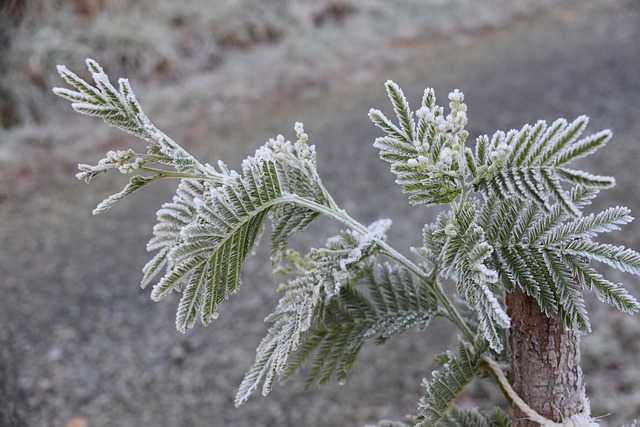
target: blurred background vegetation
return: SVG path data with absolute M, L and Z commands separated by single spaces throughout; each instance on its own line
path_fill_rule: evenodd
M 402 218 L 393 228 L 415 238 L 415 225 L 424 223 L 424 210 L 410 210 L 370 144 L 377 131 L 366 119 L 367 108 L 385 106 L 382 83 L 388 76 L 416 82 L 404 87 L 414 103 L 425 84 L 453 89 L 458 83 L 469 97 L 474 135 L 536 119 L 591 113 L 594 131 L 608 125 L 616 132 L 617 149 L 603 161 L 601 173 L 622 175 L 611 204 L 629 204 L 636 213 L 637 154 L 637 104 L 633 90 L 638 87 L 637 44 L 638 0 L 509 0 L 0 0 L 0 215 L 0 244 L 11 256 L 0 257 L 0 290 L 6 291 L 0 307 L 0 416 L 13 417 L 12 401 L 36 425 L 64 425 L 84 413 L 96 427 L 127 419 L 119 425 L 145 425 L 145 420 L 161 420 L 165 425 L 209 425 L 214 416 L 227 420 L 252 420 L 229 425 L 304 425 L 322 425 L 354 425 L 415 410 L 420 377 L 431 371 L 431 353 L 446 347 L 446 342 L 426 342 L 409 334 L 385 350 L 374 347 L 350 380 L 351 388 L 332 388 L 307 394 L 283 386 L 267 399 L 258 398 L 236 411 L 229 400 L 250 361 L 274 296 L 269 287 L 254 287 L 236 307 L 244 323 L 223 316 L 217 328 L 198 328 L 185 337 L 173 335 L 173 304 L 152 304 L 136 286 L 139 270 L 147 259 L 143 244 L 153 223 L 153 210 L 174 191 L 164 187 L 145 193 L 139 210 L 132 204 L 94 222 L 89 213 L 102 196 L 121 189 L 116 181 L 102 180 L 89 190 L 73 178 L 78 162 L 94 162 L 108 149 L 122 149 L 127 136 L 92 119 L 80 117 L 50 91 L 63 84 L 54 67 L 63 63 L 86 79 L 84 60 L 88 56 L 100 62 L 113 80 L 126 75 L 152 121 L 199 157 L 224 158 L 233 166 L 265 139 L 301 118 L 319 147 L 319 165 L 346 209 L 358 218 L 377 219 L 380 205 Z M 588 308 L 601 326 L 583 342 L 583 359 L 596 415 L 611 413 L 626 421 L 638 413 L 640 327 L 636 317 L 617 315 L 601 304 Z M 576 52 L 564 52 L 540 34 L 548 31 L 557 35 L 603 41 Z M 480 383 L 462 404 L 494 403 L 491 389 Z M 270 273 L 257 260 L 252 282 L 258 283 Z M 625 243 L 637 249 L 635 233 L 621 233 Z M 298 420 L 298 424 L 255 422 L 259 413 L 263 420 Z M 451 70 L 451 58 L 469 57 Z M 615 98 L 611 91 L 626 85 L 625 92 Z M 475 76 L 462 84 L 456 80 L 462 74 Z M 518 56 L 525 39 L 532 49 Z M 568 61 L 580 56 L 594 55 L 594 60 Z M 320 101 L 330 93 L 338 94 L 326 103 Z M 332 165 L 337 158 L 350 167 Z M 170 421 L 182 415 L 185 424 Z M 600 12 L 616 15 L 603 20 Z M 540 58 L 528 63 L 522 57 Z M 537 24 L 541 30 L 526 32 Z
M 60 82 L 55 70 L 55 64 L 67 64 L 76 68 L 85 57 L 98 55 L 101 63 L 114 75 L 126 75 L 133 79 L 162 84 L 182 79 L 187 75 L 214 71 L 220 64 L 223 52 L 227 50 L 248 49 L 255 45 L 276 42 L 283 37 L 289 27 L 302 25 L 284 1 L 225 1 L 207 2 L 190 0 L 178 2 L 171 1 L 93 0 L 51 0 L 45 1 L 11 0 L 5 7 L 3 19 L 3 38 L 0 68 L 4 77 L 0 80 L 1 102 L 0 106 L 2 127 L 7 127 L 43 121 L 50 106 L 49 89 Z M 349 12 L 349 7 L 337 5 L 323 12 L 338 19 Z M 316 25 L 321 25 L 325 18 L 322 11 L 312 16 Z
M 278 109 L 294 100 L 312 99 L 366 81 L 399 64 L 469 40 L 520 21 L 546 13 L 553 0 L 516 0 L 506 4 L 501 0 L 406 0 L 399 2 L 379 0 L 107 0 L 1 0 L 0 5 L 0 181 L 0 201 L 33 187 L 36 174 L 67 175 L 75 169 L 76 160 L 111 148 L 123 136 L 104 127 L 96 127 L 94 121 L 79 119 L 52 94 L 51 87 L 63 85 L 55 66 L 61 63 L 88 79 L 83 59 L 90 57 L 98 61 L 114 81 L 124 76 L 129 78 L 148 115 L 163 129 L 196 141 L 210 139 L 210 131 L 223 132 L 225 127 L 245 123 L 249 117 Z
M 348 76 L 380 68 L 408 57 L 414 49 L 437 44 L 448 38 L 454 42 L 463 37 L 510 24 L 513 20 L 540 12 L 550 2 L 545 0 L 519 1 L 504 6 L 497 0 L 474 2 L 467 0 L 409 0 L 399 3 L 380 0 L 182 0 L 4 0 L 0 18 L 0 126 L 5 129 L 47 121 L 52 105 L 51 87 L 61 84 L 54 67 L 62 63 L 76 70 L 84 68 L 82 62 L 87 56 L 98 60 L 112 76 L 126 76 L 135 81 L 158 86 L 172 85 L 195 76 L 222 74 L 218 79 L 221 84 L 235 81 L 235 85 L 225 85 L 225 100 L 235 96 L 246 102 L 298 95 L 305 89 L 332 86 Z

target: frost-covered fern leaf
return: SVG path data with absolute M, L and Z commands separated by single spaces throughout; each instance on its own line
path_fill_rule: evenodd
M 506 413 L 499 408 L 495 408 L 489 412 L 476 409 L 460 409 L 454 406 L 447 414 L 440 424 L 443 427 L 511 427 L 511 423 Z
M 424 330 L 435 315 L 439 313 L 437 299 L 429 287 L 419 281 L 413 275 L 403 268 L 386 263 L 382 264 L 366 266 L 363 271 L 368 290 L 368 295 L 376 312 L 376 316 L 366 333 L 365 338 L 375 337 L 375 342 L 382 345 L 393 335 L 414 328 L 419 331 Z
M 302 139 L 294 144 L 278 139 L 269 142 L 243 162 L 242 175 L 230 170 L 222 163 L 218 165 L 222 172 L 221 185 L 189 180 L 183 181 L 182 189 L 190 186 L 192 191 L 186 196 L 178 194 L 173 203 L 164 205 L 159 214 L 159 223 L 154 230 L 154 236 L 149 245 L 150 249 L 161 249 L 145 270 L 145 285 L 163 266 L 167 267 L 164 277 L 153 288 L 152 299 L 159 300 L 174 290 L 182 290 L 183 294 L 179 304 L 176 323 L 177 329 L 183 332 L 192 327 L 199 313 L 202 323 L 206 325 L 216 316 L 216 307 L 240 286 L 240 273 L 243 262 L 259 238 L 267 215 L 281 204 L 289 205 L 286 216 L 281 215 L 282 210 L 270 215 L 277 233 L 274 238 L 274 246 L 284 247 L 291 232 L 303 229 L 318 215 L 309 215 L 310 207 L 323 208 L 326 200 L 321 192 L 313 190 L 313 176 L 307 176 L 309 191 L 302 192 L 295 180 L 289 179 L 293 174 L 292 169 L 299 169 L 302 175 L 314 169 L 314 152 Z M 283 220 L 288 222 L 286 230 L 280 224 Z M 299 192 L 294 195 L 287 190 Z
M 260 343 L 257 349 L 255 362 L 246 374 L 240 386 L 235 399 L 235 405 L 239 406 L 247 401 L 250 396 L 259 386 L 263 381 L 262 394 L 266 396 L 271 391 L 275 379 L 284 372 L 291 354 L 299 347 L 302 334 L 309 329 L 312 319 L 317 315 L 318 307 L 326 297 L 320 286 L 317 286 L 316 277 L 312 275 L 306 275 L 291 281 L 285 288 L 286 292 L 279 302 L 274 313 L 265 319 L 274 323 Z
M 401 420 L 396 421 L 390 420 L 381 420 L 376 424 L 368 425 L 365 427 L 414 427 L 418 421 L 416 416 L 411 415 L 407 415 Z
M 421 107 L 416 113 L 419 119 L 416 123 L 406 98 L 398 85 L 391 81 L 386 81 L 386 89 L 399 122 L 397 126 L 380 111 L 375 109 L 370 110 L 369 118 L 387 134 L 375 140 L 374 146 L 380 150 L 380 157 L 391 164 L 391 170 L 397 177 L 396 181 L 409 195 L 410 202 L 414 204 L 435 204 L 448 203 L 461 193 L 462 171 L 460 166 L 464 161 L 460 155 L 460 148 L 467 136 L 464 127 L 466 123 L 466 105 L 462 102 L 463 98 L 461 93 L 457 91 L 450 94 L 451 113 L 445 116 L 444 109 L 435 104 L 436 99 L 433 89 L 427 89 L 424 94 Z
M 431 380 L 423 379 L 423 385 L 426 390 L 425 394 L 421 399 L 419 407 L 420 413 L 418 427 L 433 427 L 446 424 L 440 424 L 447 416 L 456 400 L 481 370 L 481 353 L 474 353 L 460 340 L 456 354 L 449 352 L 440 356 L 441 368 L 433 372 Z
M 93 85 L 85 81 L 62 65 L 57 68 L 63 79 L 77 90 L 76 91 L 65 88 L 55 88 L 54 93 L 72 102 L 72 108 L 83 114 L 102 118 L 106 123 L 149 142 L 146 153 L 140 153 L 132 149 L 111 151 L 95 165 L 79 164 L 80 172 L 75 176 L 88 183 L 96 176 L 116 169 L 123 173 L 129 173 L 137 170 L 150 173 L 149 176 L 139 175 L 133 176 L 123 190 L 109 197 L 97 206 L 93 213 L 96 214 L 105 212 L 120 200 L 148 184 L 165 177 L 185 178 L 190 176 L 205 179 L 219 184 L 222 176 L 211 166 L 201 164 L 180 146 L 153 125 L 142 110 L 127 80 L 120 78 L 118 90 L 113 86 L 99 64 L 88 58 L 86 62 L 94 81 Z M 174 167 L 178 173 L 156 168 L 150 168 L 152 164 Z
M 343 231 L 338 235 L 329 239 L 324 248 L 315 249 L 310 252 L 309 257 L 315 266 L 315 270 L 319 275 L 318 284 L 323 287 L 328 296 L 332 297 L 337 295 L 344 280 L 348 275 L 349 269 L 361 261 L 374 254 L 377 242 L 386 239 L 386 233 L 391 225 L 391 220 L 383 219 L 375 222 L 368 226 L 368 233 L 364 235 L 352 230 Z
M 165 203 L 157 212 L 157 222 L 153 230 L 153 236 L 147 244 L 147 251 L 157 251 L 156 255 L 143 267 L 143 278 L 141 284 L 142 288 L 148 286 L 155 277 L 166 267 L 167 272 L 172 270 L 175 266 L 170 255 L 173 249 L 184 242 L 180 231 L 194 221 L 197 215 L 195 200 L 203 198 L 207 189 L 205 182 L 185 179 L 181 181 L 171 202 Z
M 498 282 L 498 273 L 487 265 L 493 250 L 485 235 L 484 229 L 478 224 L 475 204 L 467 201 L 454 216 L 451 212 L 440 213 L 435 223 L 426 226 L 423 232 L 425 246 L 413 250 L 432 262 L 440 275 L 447 277 L 455 274 L 458 292 L 477 315 L 479 331 L 495 352 L 500 352 L 504 346 L 498 329 L 510 327 L 510 320 L 490 287 Z
M 342 287 L 339 296 L 326 301 L 316 319 L 302 338 L 300 349 L 293 354 L 284 377 L 289 377 L 305 364 L 310 362 L 307 384 L 323 384 L 336 377 L 339 382 L 343 381 L 365 342 L 371 340 L 379 344 L 384 343 L 392 336 L 412 328 L 423 330 L 439 312 L 436 298 L 429 287 L 423 284 L 404 268 L 387 264 L 375 264 L 371 262 L 363 264 L 359 275 L 352 278 L 347 285 Z M 366 292 L 357 288 L 357 283 L 364 283 L 367 287 Z
M 119 79 L 117 90 L 113 85 L 104 71 L 98 63 L 91 59 L 87 59 L 86 64 L 94 80 L 94 84 L 90 84 L 62 65 L 58 65 L 58 72 L 65 81 L 76 89 L 76 91 L 65 88 L 54 88 L 54 93 L 70 101 L 74 110 L 85 115 L 100 117 L 108 124 L 149 142 L 148 153 L 155 156 L 155 161 L 166 164 L 170 164 L 182 171 L 197 170 L 204 171 L 203 167 L 188 153 L 170 138 L 154 126 L 144 113 L 132 90 L 128 80 L 123 78 Z
M 272 151 L 278 160 L 276 164 L 278 175 L 284 191 L 299 198 L 315 201 L 323 205 L 327 203 L 327 197 L 321 184 L 321 180 L 317 173 L 315 147 L 307 144 L 308 137 L 304 131 L 302 123 L 296 123 L 295 128 L 298 141 L 294 144 L 286 140 L 280 135 L 274 140 L 270 140 L 263 150 Z M 273 225 L 271 258 L 274 265 L 279 262 L 283 252 L 286 248 L 289 237 L 293 234 L 304 229 L 319 216 L 320 212 L 312 207 L 306 207 L 299 203 L 283 203 L 275 206 L 269 212 L 269 217 Z
M 496 132 L 491 139 L 486 135 L 478 138 L 474 157 L 477 165 L 474 175 L 474 188 L 488 197 L 496 195 L 505 200 L 514 197 L 533 200 L 550 211 L 551 198 L 572 216 L 580 216 L 580 209 L 572 203 L 568 192 L 562 188 L 561 181 L 595 188 L 610 188 L 616 183 L 612 177 L 599 176 L 565 167 L 572 161 L 593 153 L 607 143 L 612 135 L 608 129 L 584 138 L 579 139 L 588 122 L 587 116 L 581 116 L 570 123 L 561 118 L 550 125 L 541 120 L 534 125 L 525 125 L 520 131 Z
M 366 234 L 358 233 L 352 230 L 344 231 L 328 240 L 326 248 L 313 250 L 308 257 L 309 267 L 305 274 L 292 280 L 288 284 L 281 287 L 285 292 L 274 312 L 266 320 L 273 323 L 267 334 L 258 347 L 254 364 L 245 376 L 236 397 L 236 406 L 244 403 L 263 380 L 262 394 L 266 395 L 270 391 L 277 376 L 285 374 L 285 370 L 289 370 L 288 361 L 293 352 L 308 345 L 309 340 L 305 337 L 313 327 L 312 322 L 318 318 L 321 307 L 334 304 L 343 294 L 340 290 L 362 273 L 357 265 L 377 253 L 376 241 L 384 240 L 386 231 L 390 225 L 390 220 L 380 220 L 370 225 Z M 352 342 L 358 339 L 356 334 L 359 330 L 353 330 Z
M 490 266 L 498 271 L 501 280 L 507 290 L 511 290 L 517 285 L 536 299 L 545 313 L 550 316 L 560 313 L 568 327 L 575 327 L 584 332 L 590 331 L 590 327 L 583 297 L 583 287 L 594 291 L 601 301 L 608 303 L 625 312 L 633 313 L 640 309 L 639 303 L 619 284 L 615 284 L 605 279 L 588 264 L 590 260 L 602 262 L 620 270 L 636 274 L 640 274 L 640 254 L 629 249 L 593 242 L 593 238 L 602 233 L 618 230 L 620 226 L 633 221 L 629 209 L 621 207 L 611 207 L 599 213 L 577 218 L 570 216 L 562 207 L 555 205 L 548 211 L 532 200 L 526 201 L 514 199 L 506 201 L 494 196 L 483 207 L 480 222 L 493 248 Z M 579 208 L 588 204 L 598 191 L 580 185 L 573 188 L 569 195 L 570 202 Z

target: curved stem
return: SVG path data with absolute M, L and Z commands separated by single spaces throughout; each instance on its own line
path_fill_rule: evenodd
M 193 173 L 177 172 L 169 171 L 162 169 L 145 166 L 142 166 L 138 169 L 140 170 L 157 174 L 162 178 L 167 178 L 190 179 L 195 179 L 207 181 L 218 181 L 214 178 L 210 178 L 198 173 Z
M 503 371 L 497 363 L 492 359 L 485 355 L 481 359 L 483 363 L 493 375 L 505 395 L 518 406 L 523 413 L 532 421 L 546 427 L 561 427 L 566 424 L 555 423 L 541 415 L 528 405 L 515 391 L 507 379 Z
M 458 327 L 465 337 L 471 344 L 475 341 L 475 336 L 449 298 L 446 294 L 440 282 L 437 277 L 433 278 L 429 277 L 422 269 L 386 243 L 387 242 L 381 241 L 378 244 L 384 254 L 404 267 L 419 278 L 422 282 L 431 287 L 435 294 L 447 313 L 450 320 Z
M 432 288 L 438 299 L 447 313 L 449 319 L 458 327 L 465 337 L 470 343 L 474 342 L 475 336 L 449 298 L 442 287 L 437 277 L 434 279 L 428 275 L 425 271 L 388 244 L 384 240 L 380 240 L 376 243 L 381 250 L 382 254 L 393 260 L 404 267 L 418 278 L 426 285 Z M 339 208 L 331 196 L 325 191 L 330 206 L 321 205 L 317 203 L 294 194 L 290 195 L 294 202 L 322 213 L 344 224 L 354 230 L 359 232 L 364 235 L 369 232 L 368 228 L 351 217 L 343 210 Z

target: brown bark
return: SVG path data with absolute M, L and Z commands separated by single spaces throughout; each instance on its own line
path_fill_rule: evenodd
M 515 391 L 532 409 L 551 421 L 560 422 L 582 411 L 583 407 L 583 377 L 580 365 L 579 332 L 565 328 L 560 315 L 550 318 L 542 312 L 536 300 L 518 289 L 506 295 L 507 314 L 512 318 L 508 341 L 511 368 L 510 381 Z M 528 420 L 521 410 L 514 406 L 512 412 L 515 427 L 538 427 L 539 424 Z

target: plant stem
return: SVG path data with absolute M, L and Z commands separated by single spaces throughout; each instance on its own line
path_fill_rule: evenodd
M 383 254 L 404 267 L 418 278 L 426 285 L 432 288 L 438 299 L 447 313 L 448 317 L 458 328 L 470 343 L 474 342 L 475 336 L 451 301 L 440 284 L 439 280 L 431 278 L 425 271 L 388 244 L 384 240 L 379 240 L 377 244 Z M 291 196 L 294 200 L 294 202 L 316 210 L 346 225 L 354 230 L 366 235 L 369 231 L 366 226 L 349 216 L 344 210 L 340 209 L 329 193 L 325 189 L 325 193 L 328 199 L 329 207 L 317 203 L 293 194 Z
M 160 175 L 160 178 L 166 178 L 189 179 L 195 179 L 207 181 L 218 181 L 213 178 L 207 177 L 199 173 L 193 173 L 175 172 L 169 171 L 162 169 L 145 166 L 142 166 L 138 169 L 140 170 L 153 173 Z

